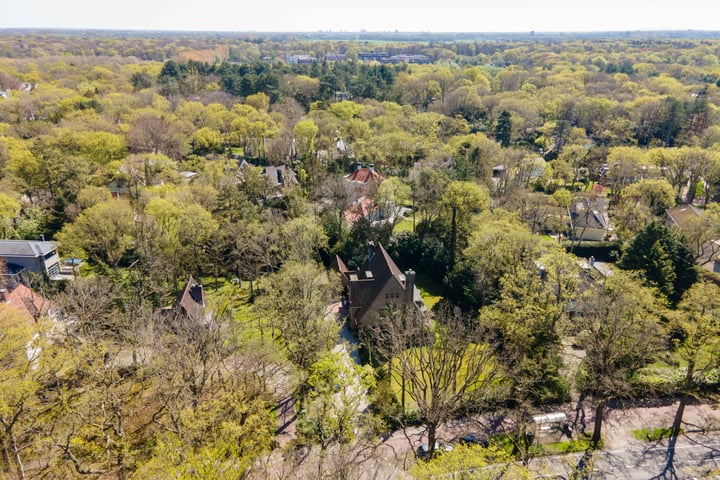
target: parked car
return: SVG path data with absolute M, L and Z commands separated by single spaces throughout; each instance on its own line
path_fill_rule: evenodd
M 453 446 L 448 443 L 442 443 L 435 441 L 435 452 L 449 452 L 453 450 Z M 417 452 L 418 457 L 426 457 L 429 452 L 429 443 L 423 443 L 418 447 Z
M 475 444 L 480 445 L 484 447 L 488 447 L 489 443 L 488 438 L 482 435 L 471 434 L 467 434 L 460 438 L 460 443 L 467 444 Z

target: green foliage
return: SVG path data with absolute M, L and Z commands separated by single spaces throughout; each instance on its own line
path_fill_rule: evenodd
M 512 458 L 502 450 L 492 447 L 486 448 L 476 445 L 455 445 L 452 451 L 444 452 L 428 461 L 419 462 L 412 470 L 413 478 L 427 480 L 448 476 L 480 480 L 488 480 L 498 478 L 511 478 L 519 480 L 535 478 L 535 476 L 530 470 L 514 462 Z
M 688 288 L 698 280 L 698 273 L 696 268 L 693 254 L 685 244 L 683 239 L 677 231 L 668 227 L 662 222 L 654 221 L 639 233 L 631 243 L 620 260 L 619 267 L 626 270 L 634 270 L 642 272 L 646 281 L 652 286 L 659 288 L 672 303 L 677 303 Z
M 631 432 L 632 436 L 638 440 L 650 442 L 656 442 L 670 437 L 672 433 L 672 429 L 668 427 L 663 427 L 659 428 L 653 428 L 651 429 L 645 428 L 633 430 Z
M 232 479 L 241 478 L 258 456 L 270 450 L 273 430 L 273 418 L 262 399 L 248 400 L 238 393 L 227 393 L 204 403 L 196 410 L 186 410 L 182 416 L 182 434 L 168 433 L 160 436 L 149 460 L 140 465 L 132 478 L 154 478 L 161 477 L 181 480 L 200 479 Z

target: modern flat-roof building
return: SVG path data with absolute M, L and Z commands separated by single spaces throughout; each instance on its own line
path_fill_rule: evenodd
M 9 265 L 22 267 L 33 273 L 42 273 L 52 278 L 60 274 L 60 268 L 59 257 L 57 251 L 57 247 L 54 242 L 44 241 L 18 240 L 0 240 L 0 257 Z

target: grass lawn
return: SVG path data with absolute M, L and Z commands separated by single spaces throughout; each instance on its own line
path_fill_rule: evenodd
M 646 428 L 634 430 L 631 433 L 633 437 L 639 440 L 644 441 L 653 442 L 668 438 L 671 436 L 672 430 L 670 427 L 663 427 L 659 428 L 654 428 L 650 429 Z
M 431 309 L 443 298 L 441 294 L 442 288 L 438 282 L 426 275 L 420 274 L 416 274 L 416 285 L 420 291 L 423 300 L 427 308 Z
M 393 235 L 397 235 L 398 233 L 405 232 L 411 232 L 413 228 L 413 223 L 411 218 L 404 218 L 396 224 L 393 230 Z

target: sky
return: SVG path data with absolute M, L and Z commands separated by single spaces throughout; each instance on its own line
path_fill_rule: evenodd
M 126 0 L 8 0 L 0 10 L 0 28 L 57 28 L 90 29 L 226 31 L 293 31 L 297 32 L 330 31 L 483 32 L 558 32 L 680 30 L 720 30 L 720 3 L 715 0 L 550 0 L 452 0 L 446 3 L 441 0 Z

